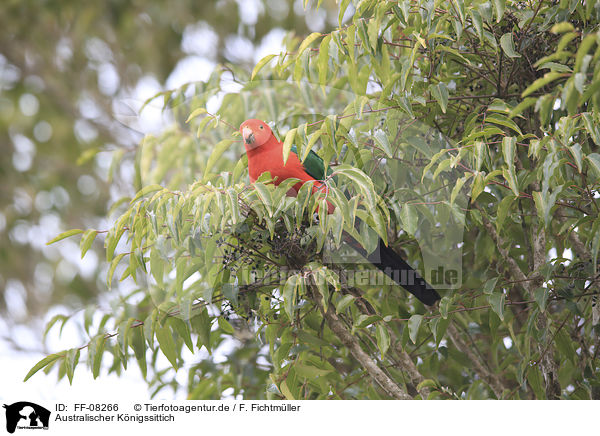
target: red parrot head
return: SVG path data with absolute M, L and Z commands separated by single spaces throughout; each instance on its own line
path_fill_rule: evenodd
M 265 144 L 272 136 L 272 132 L 269 126 L 263 121 L 256 119 L 250 119 L 243 122 L 240 126 L 240 131 L 246 148 L 253 149 Z

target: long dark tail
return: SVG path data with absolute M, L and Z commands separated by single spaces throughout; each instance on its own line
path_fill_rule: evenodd
M 379 239 L 377 249 L 368 256 L 366 252 L 354 238 L 350 237 L 346 240 L 376 267 L 391 278 L 399 285 L 415 296 L 419 300 L 426 305 L 432 305 L 441 298 L 435 289 L 421 277 L 419 273 L 414 269 L 398 254 L 390 247 L 386 246 L 383 241 Z
M 442 298 L 435 289 L 421 277 L 419 273 L 414 269 L 398 254 L 390 247 L 386 246 L 383 241 L 379 239 L 377 250 L 367 257 L 372 264 L 391 278 L 413 295 L 423 303 L 430 306 Z

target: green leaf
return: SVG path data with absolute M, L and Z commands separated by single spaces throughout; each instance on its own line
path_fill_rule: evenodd
M 438 164 L 438 166 L 434 172 L 432 177 L 434 181 L 435 180 L 436 180 L 440 173 L 441 173 L 447 170 L 454 167 L 453 165 L 456 165 L 459 159 L 460 153 L 455 157 L 445 159 Z
M 273 200 L 270 191 L 265 184 L 258 182 L 254 182 L 253 186 L 263 204 L 267 210 L 268 215 L 271 217 L 273 212 Z
M 134 352 L 137 361 L 144 379 L 146 379 L 147 375 L 146 351 L 144 333 L 143 327 L 139 326 L 131 330 L 130 331 L 130 345 Z
M 289 388 L 287 384 L 287 380 L 285 380 L 280 383 L 279 388 L 281 392 L 285 397 L 288 400 L 296 400 L 296 399 Z
M 549 293 L 547 289 L 542 287 L 540 287 L 534 290 L 534 298 L 540 309 L 543 313 L 545 311 Z
M 312 152 L 312 148 L 317 141 L 323 133 L 322 130 L 318 130 L 313 133 L 309 135 L 308 140 L 306 147 L 303 151 L 302 159 L 302 162 L 305 162 L 308 157 L 312 155 L 312 153 L 316 154 L 317 153 Z
M 105 241 L 106 253 L 106 258 L 107 262 L 111 262 L 113 259 L 115 250 L 122 236 L 125 231 L 125 226 L 121 227 L 120 225 L 116 225 L 114 228 L 109 231 Z M 132 209 L 129 209 L 128 214 L 131 214 Z
M 435 380 L 431 379 L 425 379 L 417 385 L 416 389 L 419 391 L 424 388 L 437 388 L 437 383 Z
M 329 294 L 329 289 L 328 282 L 326 278 L 325 274 L 322 268 L 317 270 L 313 271 L 313 278 L 320 295 L 321 295 L 322 305 L 325 312 L 327 312 L 328 308 Z
M 379 129 L 378 128 L 373 136 L 373 137 L 375 141 L 383 150 L 388 158 L 392 158 L 392 151 L 388 136 L 387 135 L 383 130 Z
M 492 294 L 496 287 L 497 282 L 499 278 L 500 277 L 494 277 L 496 278 L 489 279 L 486 281 L 483 287 L 483 293 L 488 295 Z
M 53 363 L 59 359 L 64 357 L 64 355 L 58 354 L 52 354 L 45 357 L 39 361 L 32 367 L 24 378 L 23 382 L 25 382 L 37 372 L 42 369 Z
M 471 64 L 470 60 L 464 56 L 457 50 L 446 46 L 440 45 L 436 47 L 436 48 L 448 53 L 449 53 L 456 57 L 461 59 L 464 63 L 469 64 Z
M 131 205 L 144 196 L 150 193 L 158 191 L 164 189 L 161 185 L 157 184 L 152 184 L 142 188 L 130 202 Z
M 259 61 L 254 68 L 251 75 L 251 82 L 255 78 L 259 71 L 270 61 L 277 55 L 274 54 L 270 54 L 259 60 Z
M 89 305 L 85 308 L 84 313 L 84 329 L 86 333 L 90 334 L 90 328 L 92 324 L 93 318 L 94 315 L 97 309 L 95 306 Z
M 224 297 L 235 305 L 239 304 L 238 303 L 239 286 L 233 283 L 224 283 L 222 287 L 222 292 Z
M 317 38 L 321 37 L 321 33 L 317 32 L 313 32 L 303 40 L 296 54 L 296 57 L 300 57 L 301 54 L 308 48 L 310 44 L 316 40 Z
M 363 20 L 363 23 L 367 23 L 367 31 L 369 44 L 374 55 L 377 51 L 377 45 L 378 35 L 380 28 L 381 22 L 381 18 L 379 14 L 380 9 L 378 7 L 377 13 L 375 18 L 369 21 Z
M 213 151 L 210 156 L 206 164 L 204 175 L 204 179 L 208 176 L 215 165 L 221 158 L 223 154 L 235 141 L 231 139 L 223 139 L 215 145 Z
M 324 376 L 332 372 L 332 369 L 324 369 L 318 368 L 312 365 L 306 364 L 300 361 L 298 361 L 294 366 L 296 371 L 299 376 L 304 377 L 311 380 Z
M 493 0 L 493 4 L 496 16 L 496 22 L 499 23 L 502 19 L 504 13 L 505 7 L 505 0 Z
M 64 232 L 60 234 L 48 242 L 47 241 L 46 245 L 50 245 L 61 240 L 74 235 L 79 234 L 84 232 L 83 230 L 79 229 L 73 229 Z
M 319 50 L 319 54 L 317 60 L 317 65 L 319 81 L 319 84 L 324 87 L 327 83 L 327 74 L 329 70 L 329 45 L 332 37 L 331 38 L 331 34 L 324 37 L 320 44 Z M 286 160 L 284 152 L 284 162 Z
M 596 33 L 586 35 L 580 44 L 577 51 L 575 63 L 573 70 L 576 72 L 580 71 L 585 56 L 596 42 Z
M 574 76 L 573 81 L 575 88 L 580 94 L 584 94 L 585 78 L 585 74 L 583 73 L 576 73 Z
M 590 136 L 593 141 L 596 145 L 600 145 L 600 132 L 590 112 L 583 112 L 581 117 L 584 123 L 585 128 L 587 132 Z
M 440 300 L 439 306 L 439 310 L 441 315 L 443 319 L 447 319 L 448 317 L 448 312 L 451 304 L 451 300 L 449 297 L 445 296 Z
M 508 169 L 503 169 L 503 176 L 508 182 L 510 189 L 517 198 L 520 194 L 517 179 L 514 171 L 506 170 Z
M 504 126 L 509 128 L 520 135 L 521 137 L 522 133 L 520 129 L 516 123 L 508 118 L 497 116 L 490 116 L 486 117 L 486 122 L 492 123 Z
M 516 151 L 516 137 L 504 137 L 502 143 L 502 149 L 504 160 L 506 164 L 513 173 L 515 169 L 514 163 Z
M 107 286 L 110 290 L 112 283 L 112 279 L 117 266 L 124 256 L 126 256 L 126 253 L 121 253 L 114 258 L 112 259 L 107 275 Z
M 492 7 L 490 2 L 487 2 L 480 5 L 479 4 L 478 10 L 483 20 L 487 22 L 491 22 L 492 20 Z
M 479 12 L 474 9 L 470 9 L 469 12 L 470 13 L 473 25 L 475 28 L 477 35 L 480 39 L 483 37 L 482 19 L 480 14 L 479 13 Z
M 600 250 L 600 218 L 597 218 L 594 222 L 592 229 L 592 237 L 591 235 L 592 242 L 592 248 L 591 252 L 592 256 L 592 262 L 594 274 L 596 274 L 597 268 L 597 264 L 598 254 Z
M 508 195 L 502 199 L 498 206 L 496 216 L 496 229 L 499 233 L 502 228 L 504 222 L 516 197 L 512 195 Z
M 508 170 L 503 170 L 503 174 L 515 196 L 519 197 L 519 193 L 517 180 L 514 159 L 515 161 L 516 149 L 516 138 L 512 137 L 504 137 L 502 144 L 503 157 L 508 168 Z
M 400 212 L 400 216 L 402 223 L 402 227 L 407 233 L 414 236 L 417 230 L 418 220 L 418 214 L 416 208 L 412 205 L 406 202 L 402 207 Z
M 529 86 L 523 92 L 521 96 L 523 98 L 531 94 L 541 88 L 547 85 L 551 82 L 561 77 L 563 78 L 566 74 L 553 71 L 546 73 L 543 77 L 536 80 Z
M 472 175 L 472 173 L 467 173 L 466 175 L 460 178 L 456 181 L 456 185 L 453 188 L 451 193 L 450 202 L 450 206 L 454 205 L 456 198 L 461 191 L 465 183 Z
M 573 340 L 565 330 L 566 329 L 562 329 L 557 331 L 555 335 L 555 339 L 556 347 L 563 355 L 574 363 L 579 360 L 578 354 L 577 354 L 573 345 Z
M 527 97 L 529 98 L 526 98 L 514 108 L 511 110 L 508 116 L 509 119 L 521 114 L 524 110 L 537 103 L 537 98 L 531 97 Z
M 46 337 L 50 330 L 57 322 L 62 321 L 59 335 L 62 334 L 62 329 L 63 331 L 64 326 L 69 319 L 69 316 L 64 315 L 60 314 L 57 314 L 47 323 L 43 336 L 44 341 Z
M 338 314 L 343 312 L 354 302 L 355 298 L 354 296 L 350 294 L 346 294 L 336 302 L 336 313 L 339 313 Z
M 340 174 L 350 179 L 353 183 L 363 195 L 367 201 L 369 208 L 372 210 L 376 209 L 376 199 L 375 192 L 372 180 L 361 170 L 345 164 L 342 164 L 337 167 L 333 174 Z
M 439 82 L 438 84 L 429 86 L 430 92 L 431 90 L 432 95 L 439 104 L 441 108 L 443 113 L 446 113 L 447 106 L 449 95 L 447 87 L 445 83 Z
M 288 314 L 290 318 L 294 317 L 298 285 L 301 278 L 296 274 L 288 278 L 283 288 L 283 292 L 282 293 L 284 301 L 284 309 Z
M 123 321 L 119 325 L 118 332 L 118 336 L 117 338 L 123 354 L 126 355 L 128 346 L 128 333 L 134 321 L 135 323 L 135 318 L 129 318 Z
M 590 166 L 596 174 L 598 178 L 599 176 L 600 178 L 600 154 L 596 153 L 592 153 L 588 155 L 587 154 L 586 158 L 589 162 Z
M 82 236 L 80 243 L 81 258 L 84 259 L 83 258 L 91 246 L 96 237 L 98 231 L 91 229 L 85 232 Z
M 549 227 L 551 218 L 550 212 L 555 203 L 556 198 L 558 194 L 562 190 L 562 186 L 554 190 L 550 195 L 546 192 L 539 192 L 535 191 L 532 193 L 538 216 L 538 217 L 545 227 Z
M 436 347 L 438 347 L 440 343 L 444 336 L 450 321 L 449 319 L 439 318 L 435 318 L 430 321 L 429 326 L 432 333 L 433 334 Z
M 219 328 L 224 332 L 227 334 L 233 335 L 235 332 L 235 330 L 231 324 L 226 319 L 221 316 L 217 318 L 217 320 Z
M 73 378 L 75 369 L 78 363 L 80 354 L 80 350 L 77 348 L 72 348 L 67 351 L 65 357 L 65 367 L 67 376 L 69 380 L 71 386 Z
M 303 73 L 305 69 L 305 67 L 308 68 L 309 52 L 307 52 L 297 56 L 294 66 L 293 78 L 296 82 L 300 83 L 303 77 Z
M 205 108 L 201 107 L 194 110 L 191 113 L 188 117 L 186 121 L 186 123 L 188 123 L 193 119 L 199 116 L 199 115 L 207 113 L 207 111 Z
M 340 4 L 338 15 L 338 22 L 340 29 L 342 26 L 342 20 L 348 7 L 350 3 L 350 0 L 342 0 Z
M 312 344 L 318 347 L 331 347 L 331 343 L 323 340 L 316 336 L 302 330 L 297 331 L 297 336 L 301 343 L 308 344 Z
M 92 371 L 93 378 L 96 379 L 99 375 L 106 342 L 105 334 L 99 334 L 90 341 L 88 345 L 91 360 L 90 367 Z
M 179 369 L 178 368 L 177 361 L 177 353 L 176 348 L 171 329 L 167 326 L 161 326 L 157 324 L 155 332 L 157 340 L 159 344 L 160 349 L 167 358 L 175 370 Z
M 501 292 L 496 292 L 488 295 L 488 301 L 491 306 L 492 310 L 499 316 L 501 320 L 504 320 L 504 305 L 505 295 Z
M 244 154 L 237 162 L 233 171 L 233 180 L 237 182 L 246 171 L 248 162 L 248 158 L 247 154 Z
M 569 22 L 560 22 L 562 23 L 558 23 L 553 26 L 552 27 L 550 31 L 555 34 L 559 34 L 569 32 L 571 32 L 575 30 L 573 25 Z
M 574 159 L 579 173 L 583 172 L 582 171 L 582 149 L 580 143 L 576 143 L 572 145 L 568 145 L 569 150 Z
M 198 314 L 191 319 L 192 331 L 198 335 L 198 339 L 197 346 L 199 349 L 203 344 L 210 353 L 211 351 L 211 335 L 212 321 L 205 308 Z
M 527 370 L 527 379 L 531 387 L 534 392 L 537 399 L 546 399 L 543 377 L 539 368 L 539 365 L 530 366 Z
M 412 342 L 416 344 L 416 342 L 418 335 L 419 329 L 423 319 L 423 315 L 412 315 L 409 320 L 408 322 L 409 336 Z
M 485 186 L 483 175 L 481 172 L 478 172 L 475 177 L 471 190 L 471 202 L 474 202 L 484 190 Z
M 447 151 L 447 150 L 443 149 L 438 152 L 432 156 L 430 160 L 424 168 L 422 174 L 421 179 L 422 183 L 425 177 L 425 176 L 430 170 L 433 166 L 442 156 L 446 155 Z
M 380 351 L 382 360 L 384 358 L 386 353 L 389 348 L 390 344 L 390 335 L 384 323 L 378 323 L 376 329 L 376 337 L 377 345 Z
M 512 33 L 505 33 L 500 39 L 500 44 L 504 52 L 508 57 L 513 58 L 517 58 L 522 57 L 515 49 L 513 37 Z
M 379 315 L 373 315 L 361 314 L 357 319 L 354 324 L 353 328 L 365 328 L 374 323 L 381 320 L 383 318 Z
M 286 164 L 289 157 L 290 152 L 297 133 L 297 128 L 291 128 L 286 134 L 283 145 L 283 159 L 284 165 Z

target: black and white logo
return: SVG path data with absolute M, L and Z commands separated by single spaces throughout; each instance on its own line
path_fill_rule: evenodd
M 3 406 L 6 410 L 6 430 L 10 433 L 14 433 L 16 429 L 48 429 L 50 416 L 51 412 L 45 408 L 34 403 L 23 401 Z

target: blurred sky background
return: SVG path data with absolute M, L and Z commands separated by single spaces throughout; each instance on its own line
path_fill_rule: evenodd
M 95 382 L 86 366 L 78 367 L 72 387 L 65 378 L 56 385 L 56 370 L 47 376 L 40 372 L 23 384 L 24 375 L 45 354 L 85 344 L 85 334 L 76 328 L 77 323 L 67 323 L 59 337 L 60 323 L 51 330 L 45 343 L 41 340 L 46 323 L 58 313 L 82 320 L 84 306 L 93 302 L 98 308 L 97 318 L 110 309 L 106 293 L 127 292 L 128 283 L 109 291 L 105 285 L 106 266 L 101 237 L 81 260 L 77 236 L 47 247 L 45 243 L 61 232 L 71 228 L 107 229 L 111 223 L 104 218 L 111 203 L 125 195 L 132 195 L 132 160 L 137 142 L 147 133 L 158 132 L 170 123 L 169 113 L 162 112 L 159 101 L 138 114 L 144 101 L 159 92 L 181 86 L 187 82 L 207 79 L 216 67 L 229 64 L 242 65 L 249 71 L 262 56 L 285 50 L 285 38 L 291 31 L 299 36 L 336 27 L 338 9 L 334 1 L 325 1 L 318 11 L 303 9 L 302 0 L 137 1 L 131 2 L 110 1 L 84 4 L 63 0 L 47 2 L 4 0 L 0 8 L 0 141 L 0 203 L 0 333 L 0 400 L 4 402 L 86 398 L 111 399 L 117 391 L 123 400 L 150 396 L 137 366 L 132 364 L 122 378 L 102 372 Z M 112 174 L 111 162 L 115 153 L 123 153 L 130 158 Z M 173 392 L 166 392 L 156 398 L 173 398 Z

